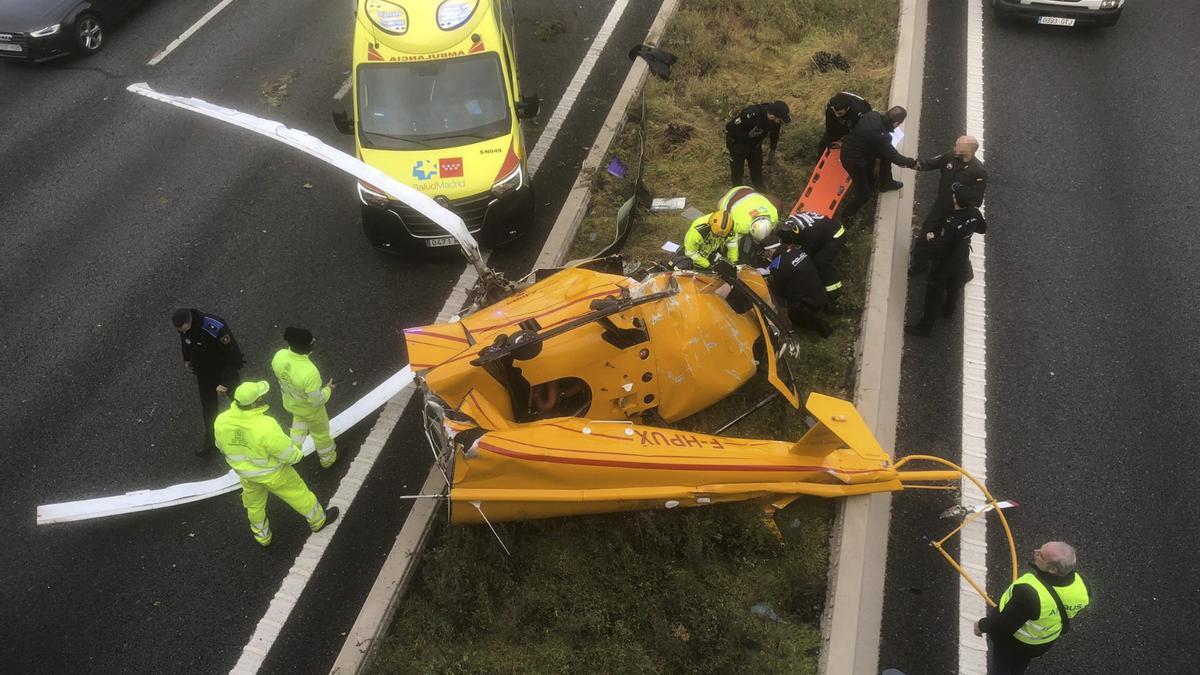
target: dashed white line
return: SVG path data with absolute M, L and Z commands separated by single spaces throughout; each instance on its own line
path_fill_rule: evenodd
M 985 243 L 982 236 L 972 239 L 971 262 L 975 278 L 964 290 L 964 308 L 962 407 L 962 466 L 986 484 L 987 470 L 986 423 L 986 330 Z M 970 0 L 967 20 L 966 133 L 977 138 L 982 146 L 977 156 L 982 160 L 986 143 L 984 121 L 983 0 Z M 964 675 L 987 675 L 986 642 L 974 635 L 973 625 L 987 610 L 985 603 L 965 579 L 960 579 L 959 606 L 959 674 Z M 987 531 L 985 518 L 976 518 L 962 530 L 960 558 L 963 569 L 986 586 L 987 579 Z M 985 496 L 965 478 L 962 482 L 961 500 L 964 505 L 974 505 L 984 502 Z
M 231 673 L 238 675 L 255 675 L 261 667 L 327 549 L 340 523 L 340 519 L 322 532 L 310 535 L 255 630 Z M 414 388 L 409 387 L 399 393 L 386 405 L 328 505 L 339 506 L 345 514 L 365 481 L 380 452 L 398 423 L 403 412 L 414 393 Z M 628 0 L 617 0 L 568 86 L 528 159 L 527 166 L 531 180 L 540 165 L 593 69 L 610 36 L 628 4 Z M 467 293 L 474 285 L 478 277 L 474 266 L 468 265 L 452 289 L 437 319 L 438 323 L 448 322 L 465 302 Z M 490 255 L 488 251 L 484 256 L 485 262 Z
M 190 37 L 221 11 L 234 1 L 232 0 L 221 0 L 221 1 L 165 48 L 156 54 L 146 65 L 153 66 L 158 64 Z
M 352 87 L 353 81 L 353 73 L 351 73 L 333 96 L 333 100 L 340 100 L 345 97 Z

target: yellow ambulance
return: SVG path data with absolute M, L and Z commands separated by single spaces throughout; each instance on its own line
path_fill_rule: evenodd
M 461 216 L 483 246 L 494 247 L 520 236 L 533 220 L 533 188 L 525 166 L 526 150 L 521 121 L 538 115 L 537 97 L 520 95 L 513 36 L 515 21 L 510 0 L 357 0 L 353 51 L 352 110 L 333 113 L 339 130 L 354 135 L 357 155 L 366 163 L 427 194 Z M 399 252 L 457 246 L 457 242 L 435 224 L 370 184 L 358 183 L 364 230 L 371 244 L 381 250 Z

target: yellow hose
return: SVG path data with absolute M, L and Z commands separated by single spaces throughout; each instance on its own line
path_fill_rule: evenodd
M 963 477 L 967 478 L 979 489 L 1000 519 L 1007 541 L 1010 554 L 1011 579 L 1014 583 L 1018 576 L 1016 547 L 1012 532 L 1005 515 L 995 499 L 983 483 L 959 465 L 943 458 L 927 455 L 910 455 L 897 462 L 894 467 L 898 471 L 910 461 L 929 461 L 950 467 Z M 981 586 L 965 571 L 957 561 L 944 550 L 943 544 L 960 531 L 972 520 L 984 512 L 978 512 L 970 515 L 956 528 L 940 540 L 930 543 L 951 565 L 985 600 L 992 607 L 998 606 Z M 944 472 L 924 472 L 912 471 L 900 476 L 902 482 L 909 480 L 930 480 L 945 479 Z

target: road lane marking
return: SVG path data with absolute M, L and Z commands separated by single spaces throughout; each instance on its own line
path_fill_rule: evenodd
M 310 535 L 255 630 L 231 673 L 237 675 L 254 675 L 259 671 L 328 547 L 333 535 L 341 522 L 341 517 L 325 531 Z M 399 422 L 403 412 L 415 392 L 415 387 L 408 387 L 391 400 L 381 414 L 329 503 L 341 507 L 345 515 L 383 447 Z M 527 163 L 531 180 L 553 143 L 562 124 L 595 66 L 599 55 L 628 4 L 628 0 L 617 0 L 556 107 L 551 119 L 559 121 L 552 129 L 550 123 L 540 136 Z M 437 324 L 450 321 L 465 302 L 468 292 L 479 278 L 474 266 L 468 265 L 452 289 L 437 319 Z M 488 251 L 484 256 L 485 263 L 490 255 Z
M 537 171 L 548 152 L 550 146 L 561 129 L 569 113 L 628 4 L 628 0 L 617 0 L 606 17 L 563 95 L 547 123 L 527 161 L 527 169 L 531 176 Z
M 166 47 L 155 55 L 151 60 L 147 62 L 147 65 L 154 66 L 158 64 L 190 37 L 221 11 L 233 2 L 233 0 L 221 0 L 221 1 Z
M 333 99 L 339 101 L 345 97 L 352 87 L 353 79 L 353 74 L 346 77 L 346 79 L 337 92 L 333 95 Z
M 987 473 L 986 422 L 986 300 L 985 247 L 984 236 L 972 239 L 971 262 L 975 279 L 965 287 L 964 306 L 962 392 L 962 467 L 986 484 Z M 980 141 L 979 159 L 983 160 L 986 143 L 984 121 L 983 0 L 972 0 L 968 6 L 967 29 L 966 108 L 966 134 L 974 136 Z M 965 578 L 960 578 L 959 599 L 959 674 L 964 675 L 987 675 L 987 642 L 973 634 L 974 622 L 986 614 L 987 606 Z M 987 586 L 987 537 L 986 518 L 976 518 L 962 530 L 960 559 L 964 570 Z M 963 478 L 960 502 L 968 507 L 987 500 L 977 486 Z

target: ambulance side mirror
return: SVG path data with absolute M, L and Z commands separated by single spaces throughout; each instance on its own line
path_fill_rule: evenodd
M 354 122 L 345 109 L 336 109 L 332 111 L 332 116 L 335 126 L 340 133 L 350 135 L 354 134 Z
M 516 113 L 518 118 L 523 119 L 528 119 L 536 117 L 539 113 L 540 109 L 540 99 L 534 94 L 523 97 L 516 103 Z

